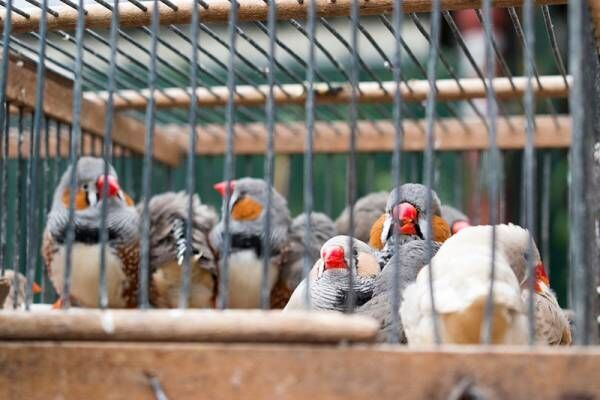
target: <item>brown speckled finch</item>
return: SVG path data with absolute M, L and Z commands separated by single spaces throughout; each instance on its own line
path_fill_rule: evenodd
M 385 211 L 387 201 L 388 197 L 388 193 L 382 191 L 368 194 L 357 200 L 353 208 L 354 228 L 353 237 L 367 243 L 369 240 L 371 227 L 375 222 Z M 349 218 L 349 207 L 346 207 L 335 221 L 335 226 L 338 234 L 350 235 Z
M 103 202 L 107 202 L 107 220 L 108 238 L 106 256 L 106 270 L 108 305 L 113 308 L 135 307 L 137 303 L 139 255 L 139 221 L 137 212 L 131 199 L 121 190 L 115 170 L 110 166 L 108 179 L 104 180 L 104 162 L 101 158 L 82 157 L 77 164 L 76 173 L 76 192 L 70 193 L 69 185 L 71 166 L 64 173 L 55 191 L 51 210 L 48 216 L 43 239 L 42 252 L 47 273 L 57 293 L 62 293 L 66 253 L 66 243 L 69 200 L 74 195 L 75 214 L 74 218 L 75 234 L 72 250 L 72 262 L 70 296 L 74 304 L 85 307 L 97 307 L 99 298 L 100 238 L 101 210 Z M 102 198 L 103 188 L 107 185 L 107 198 Z M 63 300 L 59 299 L 57 306 Z
M 19 273 L 15 274 L 14 270 L 8 269 L 4 271 L 4 276 L 0 278 L 0 284 L 5 284 L 8 288 L 5 299 L 2 303 L 0 308 L 8 309 L 19 308 L 17 309 L 24 308 L 25 302 L 27 279 L 23 274 Z M 32 293 L 35 294 L 41 293 L 41 288 L 37 283 L 33 282 L 32 287 Z
M 361 306 L 372 297 L 373 293 L 375 277 L 380 273 L 380 268 L 373 250 L 365 243 L 357 239 L 352 238 L 352 249 L 350 249 L 350 236 L 338 235 L 325 242 L 322 247 L 320 256 L 314 265 L 308 277 L 297 286 L 284 310 L 285 311 L 306 309 L 305 294 L 308 278 L 311 304 L 311 309 L 327 311 L 345 311 L 347 306 L 351 289 L 350 285 L 351 263 L 352 261 L 356 269 L 356 275 L 352 281 L 356 306 Z
M 183 273 L 184 258 L 187 247 L 186 236 L 189 196 L 184 192 L 168 192 L 152 197 L 149 202 L 150 228 L 150 267 L 153 272 L 153 289 L 151 303 L 157 307 L 166 308 L 178 307 Z M 194 194 L 192 205 L 193 209 L 191 250 L 192 249 L 188 303 L 189 307 L 198 308 L 206 308 L 213 307 L 216 291 L 217 268 L 216 261 L 208 242 L 208 234 L 217 222 L 218 218 L 213 208 L 202 204 L 198 196 Z M 141 214 L 142 205 L 137 207 Z
M 258 308 L 260 304 L 260 296 L 262 277 L 262 267 L 264 227 L 268 186 L 264 179 L 242 178 L 231 182 L 232 186 L 232 194 L 229 209 L 222 211 L 230 214 L 231 249 L 228 262 L 229 272 L 228 307 L 233 308 Z M 303 224 L 301 219 L 292 224 L 286 200 L 272 187 L 272 199 L 270 212 L 271 220 L 271 231 L 269 237 L 270 254 L 268 278 L 268 287 L 270 294 L 270 308 L 282 308 L 300 280 L 302 265 L 298 252 L 303 252 L 303 245 L 298 245 L 298 240 L 303 240 Z M 322 214 L 313 213 L 311 219 L 315 228 L 311 247 L 319 246 L 334 229 L 331 221 Z M 220 252 L 223 239 L 224 224 L 222 220 L 212 231 L 210 235 L 211 245 L 215 251 Z M 225 183 L 221 183 L 214 186 L 221 195 L 225 197 Z M 314 258 L 318 257 L 318 252 L 312 251 Z M 294 233 L 294 228 L 302 231 Z

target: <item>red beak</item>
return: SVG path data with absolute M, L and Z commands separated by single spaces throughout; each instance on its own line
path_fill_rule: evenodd
M 394 207 L 392 211 L 393 215 L 394 221 L 398 221 L 399 223 L 397 228 L 400 234 L 411 235 L 415 235 L 416 233 L 415 221 L 417 220 L 418 213 L 416 209 L 412 204 L 404 202 Z
M 33 294 L 38 294 L 42 292 L 42 290 L 40 286 L 35 282 L 33 282 L 32 285 L 32 290 Z
M 541 289 L 539 282 L 545 283 L 544 284 L 549 287 L 550 285 L 549 279 L 545 271 L 545 267 L 544 267 L 543 263 L 540 263 L 535 266 L 535 291 L 540 293 Z
M 105 184 L 107 185 L 107 197 L 111 197 L 116 196 L 119 191 L 121 189 L 115 176 L 108 175 L 105 183 L 105 175 L 101 175 L 96 181 L 96 185 L 99 195 L 102 196 Z
M 460 220 L 462 221 L 456 221 L 452 226 L 452 234 L 456 234 L 458 232 L 463 229 L 471 226 L 469 222 Z
M 324 268 L 325 270 L 329 269 L 338 268 L 348 268 L 345 260 L 345 256 L 344 249 L 340 246 L 333 246 L 323 251 Z
M 213 187 L 222 197 L 225 197 L 226 195 L 227 181 L 223 181 L 223 182 L 216 183 Z M 234 189 L 235 185 L 235 180 L 231 180 L 230 182 L 229 180 L 229 187 L 230 193 L 232 193 Z

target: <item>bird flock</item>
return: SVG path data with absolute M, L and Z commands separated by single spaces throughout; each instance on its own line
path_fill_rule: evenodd
M 142 204 L 136 206 L 119 185 L 117 173 L 110 165 L 108 179 L 104 179 L 105 162 L 100 158 L 81 157 L 76 168 L 77 191 L 71 194 L 69 188 L 71 169 L 66 170 L 56 188 L 43 236 L 42 255 L 47 275 L 59 297 L 53 307 L 60 307 L 66 299 L 62 298 L 69 231 L 69 205 L 75 206 L 68 302 L 78 307 L 98 307 L 100 296 L 101 232 L 106 228 L 107 242 L 104 258 L 106 282 L 105 305 L 112 308 L 133 308 L 138 306 L 143 214 L 149 216 L 149 303 L 155 308 L 173 308 L 181 305 L 185 255 L 189 245 L 191 254 L 186 304 L 193 308 L 215 308 L 220 297 L 228 308 L 249 309 L 267 306 L 287 312 L 306 309 L 345 312 L 351 307 L 355 313 L 373 318 L 379 323 L 378 341 L 394 338 L 411 346 L 437 343 L 474 344 L 484 341 L 495 344 L 527 344 L 530 332 L 527 309 L 531 299 L 534 307 L 535 344 L 570 345 L 572 333 L 566 312 L 561 309 L 552 290 L 538 251 L 528 231 L 516 225 L 472 226 L 463 213 L 441 203 L 435 192 L 417 183 L 406 183 L 388 192 L 372 193 L 358 200 L 353 207 L 353 237 L 349 236 L 349 209 L 344 210 L 335 223 L 327 216 L 317 212 L 291 217 L 285 198 L 261 179 L 243 178 L 213 186 L 224 198 L 220 221 L 215 209 L 202 203 L 196 194 L 192 199 L 192 219 L 188 220 L 189 194 L 170 192 L 150 197 L 147 211 Z M 9 296 L 4 306 L 16 305 L 17 296 Z M 220 276 L 219 262 L 227 264 L 226 275 Z M 268 216 L 270 228 L 266 238 L 265 220 Z M 227 259 L 221 254 L 227 246 Z M 306 266 L 310 271 L 304 278 Z

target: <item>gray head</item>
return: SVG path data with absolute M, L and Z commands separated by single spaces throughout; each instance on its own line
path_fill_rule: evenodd
M 70 193 L 71 166 L 64 172 L 54 193 L 52 208 L 48 216 L 46 228 L 54 238 L 60 243 L 64 240 L 68 221 L 68 207 L 73 195 L 74 199 L 76 241 L 82 241 L 88 243 L 97 243 L 99 239 L 99 230 L 101 222 L 101 211 L 103 202 L 107 203 L 107 227 L 109 231 L 109 240 L 137 240 L 138 234 L 138 217 L 132 201 L 121 189 L 118 182 L 118 177 L 113 167 L 109 166 L 108 180 L 104 181 L 104 162 L 101 158 L 83 157 L 77 162 L 76 175 L 76 190 L 74 194 Z M 103 199 L 103 191 L 106 186 L 107 196 Z
M 273 248 L 280 248 L 287 240 L 291 221 L 286 200 L 273 187 L 269 188 L 267 184 L 263 179 L 251 178 L 247 177 L 231 181 L 231 195 L 229 209 L 225 211 L 225 201 L 224 199 L 222 213 L 228 212 L 230 216 L 230 233 L 235 234 L 264 237 L 264 219 L 266 215 L 268 189 L 271 189 L 271 206 L 269 211 L 271 219 L 271 243 Z M 222 220 L 211 234 L 211 243 L 218 248 L 222 240 L 223 226 Z M 226 182 L 222 182 L 213 186 L 225 199 L 226 194 Z
M 380 271 L 379 265 L 370 247 L 365 243 L 352 237 L 352 245 L 350 245 L 350 236 L 338 235 L 328 240 L 321 248 L 321 257 L 317 262 L 311 272 L 311 278 L 313 282 L 311 288 L 311 298 L 314 304 L 315 308 L 341 311 L 345 310 L 347 297 L 354 291 L 357 306 L 363 304 L 371 297 L 375 278 Z M 350 286 L 351 264 L 352 262 L 356 269 L 352 287 Z
M 179 259 L 180 247 L 178 243 L 178 239 L 185 236 L 188 213 L 189 197 L 186 192 L 168 192 L 154 196 L 149 200 L 150 230 L 150 258 L 152 267 L 157 267 L 165 263 Z M 214 258 L 208 244 L 208 234 L 217 222 L 217 215 L 212 207 L 201 204 L 198 195 L 192 195 L 192 202 L 193 215 L 192 222 L 192 249 L 195 261 L 203 261 L 200 265 L 207 266 L 209 270 L 215 268 L 212 264 Z M 141 214 L 144 205 L 139 203 L 137 211 Z M 184 249 L 186 242 L 182 242 Z
M 427 187 L 422 184 L 406 183 L 390 192 L 386 205 L 386 213 L 372 226 L 370 237 L 370 244 L 377 249 L 382 249 L 391 237 L 394 237 L 394 227 L 399 235 L 400 244 L 413 240 L 425 239 L 428 235 Z M 449 228 L 441 216 L 441 203 L 435 191 L 431 190 L 432 201 L 431 205 L 432 219 L 432 237 L 434 241 L 442 242 L 450 236 Z
M 451 230 L 451 234 L 455 234 L 459 231 L 471 225 L 468 217 L 463 213 L 457 209 L 453 207 L 446 205 L 442 205 L 441 209 L 441 213 L 442 217 L 448 224 Z

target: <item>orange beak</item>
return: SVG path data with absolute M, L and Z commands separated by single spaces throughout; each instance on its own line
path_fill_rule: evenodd
M 323 255 L 324 267 L 325 270 L 329 269 L 340 268 L 348 268 L 345 260 L 345 256 L 344 249 L 339 246 L 334 246 L 323 251 Z
M 418 213 L 416 209 L 412 204 L 404 202 L 399 204 L 392 209 L 394 221 L 398 221 L 398 225 L 397 229 L 400 234 L 409 235 L 415 235 L 416 233 L 415 221 L 417 220 Z
M 32 285 L 32 290 L 33 294 L 38 294 L 42 292 L 42 290 L 40 286 L 35 282 L 33 282 Z
M 227 181 L 223 181 L 223 182 L 216 183 L 213 187 L 222 197 L 226 197 Z M 229 192 L 232 193 L 234 189 L 235 185 L 235 180 L 231 180 L 230 182 L 229 180 Z
M 540 282 L 545 284 L 546 286 L 550 287 L 550 284 L 549 279 L 545 271 L 545 267 L 544 267 L 543 263 L 540 263 L 535 266 L 535 291 L 539 293 L 541 290 Z
M 116 195 L 120 189 L 117 179 L 113 175 L 108 175 L 105 182 L 105 176 L 101 175 L 96 182 L 96 187 L 99 195 L 103 195 L 104 185 L 107 185 L 107 197 L 112 197 Z

